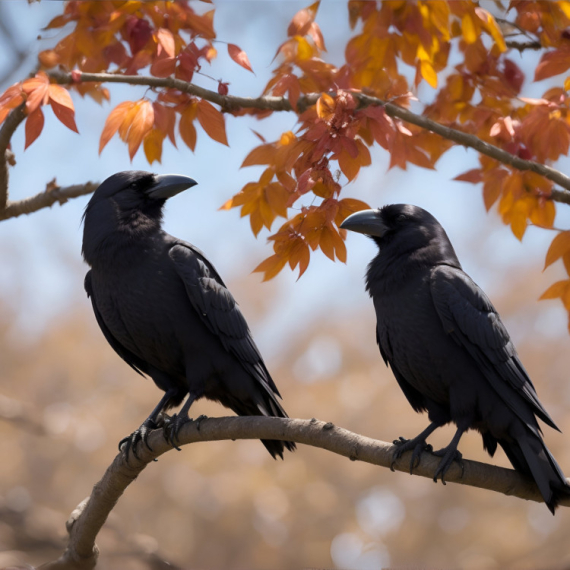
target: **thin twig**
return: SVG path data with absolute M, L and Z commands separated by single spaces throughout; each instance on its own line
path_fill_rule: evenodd
M 190 422 L 181 427 L 179 445 L 206 441 L 246 439 L 275 439 L 292 441 L 324 449 L 356 461 L 362 461 L 384 467 L 390 467 L 394 446 L 382 441 L 372 439 L 315 419 L 308 420 L 259 417 L 227 417 L 203 419 L 200 423 Z M 67 524 L 70 537 L 68 547 L 60 559 L 43 566 L 41 570 L 82 570 L 94 568 L 99 553 L 94 542 L 109 514 L 127 487 L 153 459 L 172 449 L 165 441 L 161 430 L 155 430 L 150 435 L 148 442 L 153 452 L 140 445 L 137 451 L 141 460 L 133 458 L 127 464 L 121 452 L 117 455 L 101 480 L 96 484 L 90 497 L 82 502 L 72 515 Z M 542 498 L 534 482 L 511 469 L 507 469 L 478 462 L 465 460 L 463 470 L 454 463 L 446 476 L 446 481 L 477 487 L 532 501 L 542 502 Z M 441 459 L 428 453 L 423 453 L 420 465 L 414 470 L 414 474 L 432 479 Z M 409 472 L 409 451 L 395 463 L 394 468 L 399 471 Z M 562 500 L 561 505 L 570 506 L 570 498 Z

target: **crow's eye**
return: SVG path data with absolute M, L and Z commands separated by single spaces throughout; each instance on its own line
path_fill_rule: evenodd
M 130 184 L 129 187 L 134 190 L 138 190 L 140 186 L 139 184 L 140 183 L 135 181 Z
M 405 214 L 401 214 L 397 216 L 396 221 L 399 222 L 403 222 L 407 220 L 408 218 Z

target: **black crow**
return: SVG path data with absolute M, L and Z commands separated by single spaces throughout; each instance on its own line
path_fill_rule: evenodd
M 179 405 L 188 396 L 180 412 L 166 421 L 165 436 L 175 446 L 180 426 L 189 420 L 188 413 L 193 402 L 203 397 L 219 402 L 239 415 L 288 417 L 277 398 L 280 394 L 266 367 L 239 307 L 212 264 L 199 249 L 164 232 L 161 227 L 165 201 L 197 183 L 191 178 L 178 175 L 157 175 L 141 171 L 125 171 L 111 176 L 99 186 L 88 203 L 84 216 L 83 257 L 91 268 L 85 279 L 85 289 L 90 298 L 98 324 L 111 347 L 137 372 L 148 375 L 165 394 L 146 420 L 132 435 L 125 439 L 127 459 L 130 449 L 136 456 L 136 445 L 140 439 L 146 444 L 149 431 L 156 427 L 161 413 Z M 272 440 L 261 440 L 271 455 L 283 457 L 284 448 L 295 450 L 295 443 Z
M 435 454 L 442 458 L 434 477 L 443 477 L 454 460 L 462 459 L 457 447 L 462 434 L 470 428 L 481 432 L 484 447 L 492 457 L 499 443 L 516 470 L 534 479 L 547 505 L 553 513 L 560 499 L 570 494 L 570 486 L 557 463 L 543 442 L 537 417 L 553 428 L 558 429 L 540 402 L 533 385 L 497 312 L 486 295 L 463 271 L 446 232 L 431 214 L 416 206 L 399 204 L 354 213 L 341 224 L 342 228 L 365 234 L 374 240 L 380 251 L 369 265 L 366 278 L 366 287 L 374 303 L 377 319 L 377 342 L 384 361 L 389 364 L 403 392 L 416 413 L 427 411 L 431 424 L 418 436 L 408 441 L 401 437 L 394 455 L 394 462 L 406 450 L 413 451 L 410 466 L 412 472 L 426 446 L 426 438 L 437 428 L 452 421 L 458 428 L 449 445 Z

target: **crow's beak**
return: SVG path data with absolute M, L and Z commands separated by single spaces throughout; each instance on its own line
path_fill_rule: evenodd
M 155 182 L 146 192 L 149 197 L 156 199 L 168 199 L 185 190 L 197 184 L 195 180 L 189 177 L 181 175 L 155 175 Z
M 379 210 L 374 210 L 370 209 L 357 212 L 347 217 L 340 226 L 340 228 L 380 238 L 387 232 L 389 228 L 382 220 L 379 213 Z

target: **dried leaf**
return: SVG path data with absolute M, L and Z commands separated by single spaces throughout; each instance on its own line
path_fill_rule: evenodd
M 535 70 L 534 81 L 538 81 L 557 75 L 562 74 L 570 68 L 570 51 L 567 47 L 544 53 L 540 61 Z

